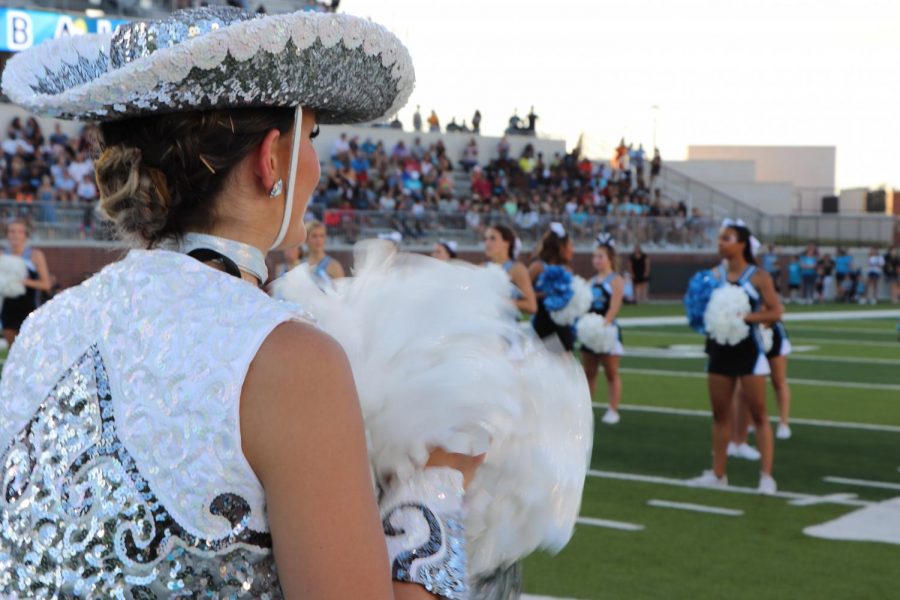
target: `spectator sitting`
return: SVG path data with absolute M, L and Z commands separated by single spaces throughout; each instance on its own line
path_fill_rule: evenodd
M 460 163 L 463 167 L 464 171 L 468 173 L 470 170 L 478 165 L 478 149 L 476 140 L 473 137 L 464 149 L 462 159 Z

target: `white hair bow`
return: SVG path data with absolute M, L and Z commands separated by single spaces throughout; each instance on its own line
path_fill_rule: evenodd
M 450 240 L 441 240 L 440 243 L 447 247 L 452 253 L 456 254 L 458 251 L 458 246 L 457 242 Z
M 721 227 L 724 228 L 735 227 L 739 227 L 749 229 L 746 223 L 741 219 L 735 219 L 727 218 L 723 220 Z
M 760 241 L 754 236 L 750 236 L 750 245 L 751 253 L 755 256 L 757 255 L 762 245 Z
M 522 249 L 522 244 L 521 240 L 517 237 L 516 236 L 513 251 L 513 259 L 517 258 L 520 253 Z
M 616 244 L 613 236 L 609 233 L 599 233 L 596 238 L 596 242 L 598 246 L 605 246 L 611 248 L 615 248 Z
M 551 231 L 555 234 L 560 238 L 566 238 L 566 232 L 564 226 L 559 222 L 551 222 L 549 227 Z

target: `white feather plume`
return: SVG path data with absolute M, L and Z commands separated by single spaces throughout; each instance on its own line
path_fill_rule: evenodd
M 25 260 L 19 256 L 7 254 L 2 254 L 0 257 L 0 296 L 7 298 L 22 296 L 26 292 L 24 282 L 28 276 L 28 270 Z
M 273 285 L 278 295 L 302 306 L 312 314 L 323 329 L 338 340 L 348 354 L 364 415 L 371 461 L 377 478 L 404 477 L 423 467 L 433 446 L 469 454 L 486 453 L 485 461 L 468 489 L 466 530 L 469 541 L 470 575 L 484 574 L 523 557 L 539 547 L 558 552 L 572 536 L 592 442 L 592 410 L 584 374 L 572 358 L 549 355 L 533 338 L 523 340 L 520 351 L 509 353 L 510 340 L 524 337 L 509 313 L 509 281 L 494 271 L 386 250 L 383 243 L 366 242 L 357 246 L 355 277 L 337 280 L 334 292 L 320 292 L 305 269 L 294 269 Z
M 606 318 L 598 314 L 591 313 L 584 316 L 579 319 L 576 325 L 576 331 L 579 341 L 589 350 L 598 354 L 607 354 L 612 351 L 618 338 L 618 330 L 616 326 L 606 324 Z
M 573 295 L 565 307 L 558 311 L 551 311 L 550 315 L 553 321 L 561 326 L 572 326 L 582 316 L 586 314 L 590 309 L 593 300 L 593 296 L 590 284 L 580 276 L 573 276 L 571 286 L 573 291 Z
M 719 344 L 734 346 L 747 338 L 750 332 L 750 326 L 743 320 L 751 311 L 749 299 L 746 293 L 741 287 L 730 284 L 724 284 L 714 290 L 711 296 L 704 316 L 705 328 L 710 337 Z

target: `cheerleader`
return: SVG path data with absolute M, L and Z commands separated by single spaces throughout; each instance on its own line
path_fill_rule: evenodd
M 28 245 L 28 230 L 25 223 L 19 220 L 10 222 L 7 226 L 7 238 L 9 245 L 9 254 L 20 257 L 24 260 L 27 267 L 27 277 L 24 281 L 25 293 L 19 296 L 4 299 L 0 313 L 0 322 L 2 322 L 3 336 L 9 347 L 14 342 L 24 321 L 39 306 L 41 293 L 49 293 L 51 289 L 51 279 L 45 257 L 41 250 L 35 249 Z
M 431 254 L 431 257 L 444 261 L 453 260 L 458 258 L 458 244 L 454 241 L 442 240 L 434 244 Z
M 602 422 L 609 425 L 615 425 L 620 421 L 619 409 L 622 387 L 619 371 L 620 357 L 623 353 L 621 331 L 616 320 L 623 301 L 625 284 L 624 278 L 615 271 L 616 255 L 614 240 L 607 234 L 599 234 L 593 256 L 592 263 L 597 272 L 590 282 L 594 299 L 589 312 L 605 317 L 605 324 L 614 326 L 617 331 L 617 338 L 611 349 L 605 353 L 595 353 L 583 343 L 581 349 L 582 363 L 593 398 L 599 366 L 603 366 L 607 381 L 609 408 L 602 418 Z
M 498 265 L 505 271 L 514 287 L 512 299 L 517 309 L 528 314 L 534 314 L 539 309 L 528 268 L 516 260 L 518 244 L 518 238 L 512 229 L 503 225 L 495 225 L 488 228 L 485 233 L 485 255 L 490 264 Z
M 536 253 L 539 257 L 529 266 L 529 274 L 537 295 L 537 310 L 532 320 L 532 325 L 536 333 L 541 339 L 554 345 L 558 344 L 565 352 L 573 352 L 576 338 L 574 330 L 571 326 L 562 326 L 553 321 L 549 311 L 545 305 L 545 294 L 538 284 L 539 279 L 548 266 L 559 266 L 571 272 L 570 264 L 574 253 L 572 242 L 561 223 L 553 222 L 540 241 Z M 556 344 L 551 342 L 555 339 Z
M 743 391 L 742 398 L 750 410 L 755 427 L 761 459 L 761 470 L 758 491 L 763 494 L 774 494 L 777 487 L 772 475 L 774 444 L 765 404 L 765 378 L 770 372 L 759 330 L 759 324 L 778 322 L 783 310 L 770 275 L 757 267 L 752 251 L 750 231 L 742 221 L 726 220 L 719 234 L 719 255 L 725 260 L 713 273 L 720 291 L 729 284 L 736 286 L 747 295 L 751 311 L 743 317 L 743 323 L 749 324 L 749 335 L 732 345 L 717 342 L 713 333 L 707 333 L 706 349 L 709 359 L 707 369 L 707 380 L 714 421 L 713 434 L 713 468 L 690 482 L 696 485 L 717 487 L 727 485 L 726 467 L 728 442 L 731 438 L 733 414 L 732 401 L 738 381 Z M 710 306 L 715 300 L 715 292 Z
M 306 224 L 307 234 L 308 258 L 300 264 L 305 264 L 321 289 L 325 289 L 333 286 L 333 280 L 345 277 L 344 271 L 340 263 L 324 252 L 327 239 L 327 230 L 325 225 L 318 221 L 312 221 Z

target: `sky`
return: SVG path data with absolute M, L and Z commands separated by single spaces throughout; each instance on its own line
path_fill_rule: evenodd
M 539 135 L 565 139 L 571 149 L 582 133 L 591 158 L 607 159 L 620 138 L 652 148 L 654 135 L 664 159 L 684 160 L 691 144 L 837 146 L 837 188 L 900 186 L 900 0 L 392 0 L 342 0 L 339 11 L 367 17 L 388 27 L 408 45 L 416 68 L 417 87 L 400 117 L 409 128 L 416 105 L 421 105 L 424 118 L 434 108 L 444 125 L 453 117 L 470 121 L 476 107 L 483 113 L 482 133 L 499 136 L 515 108 L 522 117 L 535 105 Z

